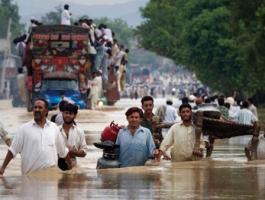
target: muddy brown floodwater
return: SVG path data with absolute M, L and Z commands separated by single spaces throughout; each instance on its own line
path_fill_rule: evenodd
M 60 199 L 67 200 L 76 199 L 80 200 L 85 199 L 193 199 L 229 199 L 233 200 L 248 199 L 265 199 L 265 161 L 247 162 L 243 152 L 243 146 L 225 141 L 217 142 L 211 159 L 207 160 L 188 162 L 171 163 L 170 161 L 163 161 L 159 163 L 152 161 L 148 161 L 147 166 L 126 168 L 99 170 L 95 169 L 97 160 L 102 154 L 100 150 L 94 147 L 91 143 L 99 139 L 99 134 L 103 127 L 113 120 L 121 124 L 126 122 L 123 116 L 124 109 L 133 105 L 139 105 L 139 101 L 123 100 L 117 104 L 115 109 L 111 108 L 107 108 L 97 111 L 81 111 L 77 123 L 86 130 L 89 143 L 89 149 L 86 158 L 78 160 L 78 167 L 66 173 L 62 172 L 55 168 L 51 168 L 40 171 L 27 176 L 21 176 L 20 169 L 20 157 L 18 156 L 12 161 L 6 170 L 4 177 L 0 178 L 0 199 L 12 200 L 17 199 L 33 200 Z M 8 102 L 0 102 L 0 119 L 11 133 L 17 128 L 17 126 L 31 118 L 31 114 L 26 113 L 24 109 L 8 107 Z M 5 145 L 0 144 L 0 163 L 2 163 L 4 157 L 7 149 Z M 163 100 L 157 100 L 158 103 L 164 103 Z

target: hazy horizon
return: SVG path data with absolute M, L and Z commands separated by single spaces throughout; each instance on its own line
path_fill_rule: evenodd
M 31 17 L 35 17 L 35 18 L 39 19 L 47 13 L 51 11 L 54 11 L 56 7 L 60 5 L 62 6 L 66 3 L 70 5 L 70 10 L 74 17 L 79 17 L 83 15 L 87 15 L 93 18 L 107 17 L 112 19 L 117 18 L 121 18 L 125 21 L 131 26 L 135 26 L 139 25 L 142 21 L 141 14 L 140 16 L 139 8 L 144 6 L 149 0 L 88 0 L 90 1 L 84 0 L 67 1 L 63 0 L 44 0 L 46 1 L 38 0 L 14 0 L 13 2 L 17 3 L 19 9 L 19 13 L 21 17 L 21 22 L 28 24 Z

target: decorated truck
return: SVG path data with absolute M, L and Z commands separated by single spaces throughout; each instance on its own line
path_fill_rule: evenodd
M 28 112 L 32 110 L 32 104 L 35 98 L 40 97 L 46 99 L 49 104 L 49 109 L 55 108 L 62 99 L 66 98 L 78 105 L 80 109 L 86 108 L 86 99 L 81 95 L 82 85 L 85 84 L 90 76 L 90 63 L 88 51 L 88 40 L 89 40 L 87 32 L 84 28 L 73 26 L 55 25 L 42 26 L 34 27 L 31 34 L 25 50 L 24 63 L 27 69 L 27 103 Z

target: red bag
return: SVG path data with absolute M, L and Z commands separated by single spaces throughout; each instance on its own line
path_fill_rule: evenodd
M 107 140 L 109 140 L 113 142 L 114 144 L 116 141 L 118 133 L 121 128 L 119 125 L 114 123 L 114 121 L 112 121 L 109 126 L 105 127 L 105 128 L 102 133 L 101 136 L 101 141 L 103 142 Z

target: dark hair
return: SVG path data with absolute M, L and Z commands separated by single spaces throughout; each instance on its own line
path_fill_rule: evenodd
M 231 105 L 230 104 L 226 102 L 224 105 L 227 109 L 230 109 Z
M 49 108 L 49 104 L 47 100 L 42 98 L 36 98 L 34 101 L 34 105 L 36 101 L 43 101 L 45 105 L 45 108 L 48 109 Z
M 104 24 L 99 24 L 98 29 L 104 28 Z
M 169 99 L 167 101 L 166 99 L 166 104 L 169 105 L 173 105 L 173 101 Z
M 65 4 L 64 7 L 64 9 L 68 10 L 69 9 L 69 5 L 67 4 Z
M 247 99 L 249 103 L 253 104 L 254 103 L 253 98 L 249 98 Z
M 224 106 L 225 100 L 224 102 L 224 98 L 225 97 L 221 96 L 219 97 L 218 98 L 218 102 L 219 106 Z
M 64 110 L 62 111 L 66 111 L 76 114 L 78 113 L 78 106 L 75 105 L 70 103 L 66 103 L 68 104 L 64 105 Z
M 64 100 L 62 100 L 59 104 L 59 109 L 62 113 L 64 110 L 64 108 L 67 103 L 68 105 L 68 101 Z
M 190 104 L 186 103 L 187 104 L 181 104 L 179 108 L 179 112 L 181 112 L 181 110 L 185 108 L 190 108 L 188 109 L 192 110 L 192 108 Z
M 111 48 L 112 46 L 112 42 L 108 41 L 105 45 L 107 47 Z
M 128 109 L 125 114 L 126 116 L 127 117 L 128 117 L 135 112 L 139 113 L 141 119 L 142 117 L 143 119 L 143 112 L 140 108 L 136 107 L 132 107 Z
M 112 56 L 112 52 L 111 49 L 108 48 L 106 52 L 109 56 Z
M 211 98 L 207 97 L 205 100 L 205 103 L 211 103 Z
M 188 97 L 183 97 L 181 101 L 182 101 L 182 104 L 188 104 L 189 102 L 189 101 Z
M 154 102 L 153 97 L 149 96 L 144 96 L 141 100 L 142 106 L 144 102 L 147 101 L 152 101 L 152 104 Z
M 242 108 L 248 108 L 249 107 L 249 103 L 247 101 L 243 101 L 242 106 Z

